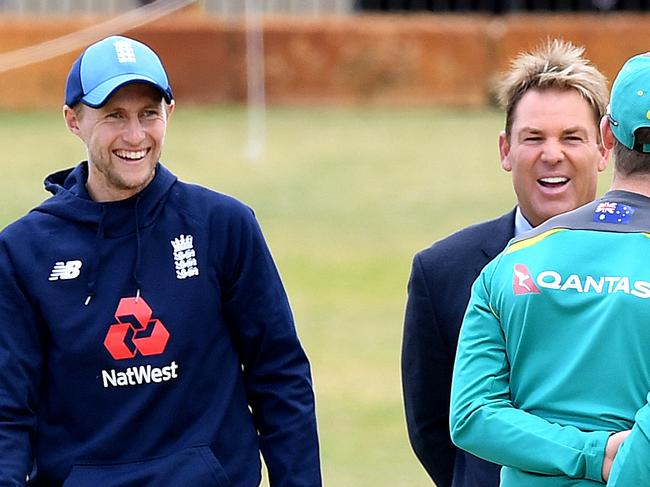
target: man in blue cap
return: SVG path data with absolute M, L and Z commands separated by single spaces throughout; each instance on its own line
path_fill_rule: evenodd
M 600 131 L 604 146 L 613 150 L 615 163 L 612 187 L 601 199 L 554 218 L 532 231 L 515 238 L 478 276 L 462 326 L 453 377 L 450 419 L 452 439 L 460 447 L 503 466 L 500 487 L 582 487 L 602 485 L 606 481 L 614 487 L 650 486 L 647 395 L 650 388 L 650 306 L 650 268 L 646 264 L 650 243 L 650 53 L 628 59 L 613 84 L 608 115 L 601 120 Z M 623 440 L 621 456 L 611 465 Z
M 297 336 L 286 294 L 252 209 L 232 198 L 179 180 L 159 162 L 168 120 L 174 109 L 172 89 L 160 59 L 148 46 L 130 38 L 113 36 L 89 46 L 74 63 L 68 77 L 63 112 L 67 128 L 84 142 L 88 159 L 73 168 L 50 175 L 44 183 L 53 196 L 0 234 L 0 485 L 122 487 L 131 486 L 254 487 L 260 484 L 263 455 L 271 487 L 321 486 L 318 441 L 309 363 Z

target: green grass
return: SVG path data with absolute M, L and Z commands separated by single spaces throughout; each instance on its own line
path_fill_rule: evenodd
M 253 162 L 245 157 L 247 126 L 246 111 L 240 107 L 178 108 L 170 122 L 163 162 L 180 177 L 231 194 L 251 205 L 256 211 L 282 275 L 294 310 L 298 330 L 312 363 L 316 392 L 325 485 L 337 487 L 420 487 L 431 485 L 410 449 L 404 424 L 399 371 L 399 359 L 406 288 L 413 253 L 460 227 L 506 212 L 515 202 L 509 175 L 500 170 L 496 137 L 502 125 L 502 114 L 492 111 L 459 111 L 426 109 L 274 108 L 267 116 L 267 145 L 264 158 Z M 66 131 L 60 114 L 54 112 L 0 113 L 0 141 L 5 153 L 0 182 L 2 205 L 0 227 L 18 217 L 45 197 L 41 181 L 48 172 L 71 166 L 86 156 L 80 141 Z M 609 182 L 605 176 L 601 180 L 603 190 Z
M 165 160 L 182 176 L 234 194 L 255 207 L 289 292 L 301 337 L 312 362 L 316 391 L 325 483 L 337 487 L 413 487 L 431 485 L 411 451 L 405 432 L 399 373 L 399 362 L 405 290 L 413 252 L 464 224 L 506 211 L 512 200 L 508 176 L 499 174 L 496 137 L 501 120 L 500 114 L 478 112 L 462 113 L 421 110 L 275 109 L 269 114 L 266 158 L 254 164 L 243 157 L 246 131 L 245 113 L 236 109 L 215 111 L 179 111 L 172 123 Z M 193 153 L 188 155 L 178 127 L 194 141 Z

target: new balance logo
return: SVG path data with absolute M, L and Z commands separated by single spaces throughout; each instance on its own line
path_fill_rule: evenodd
M 80 274 L 80 270 L 82 266 L 82 262 L 79 260 L 71 260 L 73 261 L 61 262 L 56 262 L 53 268 L 49 277 L 49 281 L 63 280 L 76 279 Z

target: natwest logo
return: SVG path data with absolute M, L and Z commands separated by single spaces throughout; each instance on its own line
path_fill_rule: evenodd
M 531 275 L 526 266 L 522 264 L 517 264 L 514 266 L 513 287 L 514 295 L 531 294 L 539 294 L 540 292 L 535 284 Z
M 115 313 L 115 317 L 118 322 L 110 326 L 104 341 L 104 346 L 115 360 L 119 360 L 133 358 L 137 352 L 145 356 L 162 354 L 166 346 L 170 335 L 163 323 L 152 317 L 152 310 L 142 297 L 121 298 Z

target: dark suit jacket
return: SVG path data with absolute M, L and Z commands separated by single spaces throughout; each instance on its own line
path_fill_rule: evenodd
M 407 426 L 411 444 L 418 458 L 438 487 L 490 487 L 499 485 L 499 467 L 456 448 L 451 441 L 449 431 L 449 407 L 452 373 L 460 327 L 469 299 L 471 286 L 484 266 L 500 252 L 514 235 L 515 209 L 500 218 L 468 227 L 432 245 L 415 256 L 409 281 L 402 350 L 402 380 Z

